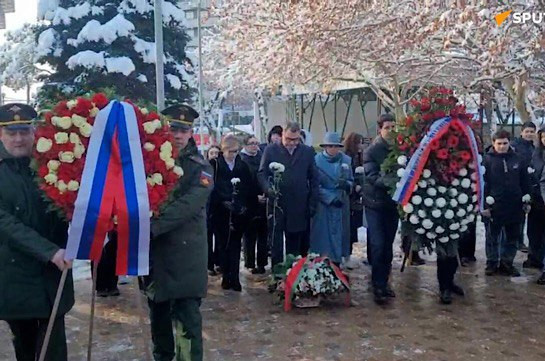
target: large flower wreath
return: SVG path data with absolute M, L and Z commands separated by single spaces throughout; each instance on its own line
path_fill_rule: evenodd
M 37 143 L 34 152 L 34 163 L 38 176 L 38 182 L 52 208 L 57 211 L 68 220 L 72 219 L 76 199 L 80 184 L 85 162 L 86 152 L 92 131 L 95 118 L 99 111 L 109 104 L 109 100 L 102 92 L 88 98 L 82 97 L 73 100 L 60 102 L 50 111 L 45 114 L 45 122 L 39 126 L 36 132 Z M 151 212 L 156 215 L 183 174 L 183 170 L 174 163 L 178 153 L 173 145 L 172 138 L 167 127 L 163 125 L 158 114 L 139 107 L 133 104 L 137 119 L 141 143 L 143 147 L 143 157 Z
M 442 250 L 451 255 L 455 254 L 457 242 L 468 229 L 468 225 L 475 221 L 477 212 L 482 203 L 483 189 L 481 158 L 479 154 L 479 143 L 474 134 L 473 129 L 477 124 L 453 95 L 452 89 L 434 88 L 429 91 L 429 96 L 411 101 L 412 112 L 404 119 L 400 121 L 394 134 L 395 140 L 390 154 L 382 169 L 390 175 L 388 184 L 394 200 L 399 201 L 404 231 L 414 236 L 419 246 L 431 249 L 433 243 L 441 246 Z

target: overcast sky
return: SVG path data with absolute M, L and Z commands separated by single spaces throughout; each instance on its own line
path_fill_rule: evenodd
M 7 30 L 13 30 L 22 27 L 23 24 L 28 23 L 35 23 L 37 20 L 37 4 L 38 0 L 15 0 L 15 5 L 16 9 L 15 13 L 10 13 L 6 14 L 6 30 L 0 30 L 0 43 L 4 43 L 4 35 Z M 21 100 L 25 100 L 26 96 L 24 91 L 14 92 L 9 89 L 4 87 L 1 91 L 6 94 L 6 101 Z

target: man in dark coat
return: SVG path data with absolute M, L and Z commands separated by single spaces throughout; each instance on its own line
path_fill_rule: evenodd
M 38 115 L 30 106 L 21 104 L 8 104 L 0 107 L 0 199 L 0 278 L 0 320 L 6 320 L 14 336 L 13 341 L 17 361 L 36 360 L 40 353 L 43 340 L 61 276 L 61 271 L 71 267 L 71 262 L 64 261 L 64 256 L 67 237 L 67 224 L 59 219 L 55 214 L 46 212 L 47 207 L 34 180 L 35 176 L 29 167 L 34 139 L 34 133 L 31 121 Z M 56 320 L 53 327 L 46 357 L 48 361 L 67 361 L 67 351 L 64 320 L 64 316 L 74 305 L 74 295 L 72 277 L 69 271 L 62 295 Z
M 512 265 L 517 249 L 517 242 L 519 238 L 525 211 L 529 211 L 529 205 L 523 203 L 523 197 L 530 195 L 530 187 L 528 173 L 528 164 L 510 148 L 510 133 L 504 130 L 500 130 L 493 135 L 493 147 L 484 157 L 483 164 L 486 170 L 484 177 L 485 185 L 486 209 L 482 212 L 483 216 L 490 218 L 489 231 L 491 236 L 487 238 L 486 250 L 487 258 L 486 275 L 492 275 L 497 273 L 510 276 L 520 276 L 519 271 Z M 499 244 L 499 236 L 504 229 L 506 236 L 505 244 Z
M 384 180 L 384 175 L 381 171 L 381 166 L 390 152 L 391 134 L 395 126 L 395 118 L 389 114 L 380 115 L 378 122 L 380 134 L 368 148 L 363 152 L 363 165 L 365 173 L 365 178 L 363 188 L 363 203 L 366 208 L 366 217 L 368 224 L 368 245 L 372 259 L 372 282 L 375 302 L 379 304 L 385 303 L 389 297 L 395 297 L 394 291 L 389 287 L 388 282 L 393 256 L 393 244 L 398 227 L 399 217 L 396 204 L 388 193 Z
M 252 274 L 263 274 L 268 261 L 267 228 L 266 209 L 266 199 L 260 186 L 257 176 L 262 157 L 262 153 L 258 147 L 258 142 L 256 136 L 247 136 L 244 141 L 244 147 L 240 155 L 242 159 L 249 167 L 252 178 L 252 186 L 250 187 L 252 195 L 252 201 L 249 207 L 248 214 L 252 217 L 244 235 L 244 243 L 245 265 L 247 268 L 252 269 Z M 257 246 L 257 268 L 256 265 L 256 244 Z
M 272 241 L 272 265 L 283 262 L 283 236 L 285 233 L 287 254 L 299 255 L 301 251 L 301 244 L 308 236 L 308 220 L 314 215 L 317 206 L 319 189 L 318 174 L 314 159 L 314 152 L 312 148 L 300 143 L 300 126 L 296 123 L 289 123 L 284 130 L 281 144 L 271 144 L 265 149 L 258 174 L 259 181 L 263 190 L 269 196 L 269 221 L 276 221 L 276 224 L 269 224 L 269 236 Z M 272 187 L 273 171 L 269 168 L 272 162 L 280 163 L 285 168 L 279 187 L 279 193 L 275 192 Z M 276 216 L 272 216 L 274 201 L 276 196 L 280 210 L 274 210 Z
M 176 145 L 180 151 L 178 162 L 184 172 L 170 202 L 161 211 L 158 218 L 152 220 L 151 228 L 152 236 L 150 257 L 151 263 L 151 271 L 145 282 L 145 288 L 149 303 L 154 357 L 156 361 L 170 361 L 176 356 L 176 361 L 199 361 L 203 359 L 202 329 L 202 318 L 200 312 L 201 299 L 206 296 L 207 286 L 207 245 L 205 207 L 213 183 L 211 166 L 199 154 L 192 136 L 192 124 L 198 113 L 190 107 L 183 105 L 174 105 L 162 111 L 169 123 Z M 172 326 L 173 321 L 176 329 L 176 341 L 174 338 Z

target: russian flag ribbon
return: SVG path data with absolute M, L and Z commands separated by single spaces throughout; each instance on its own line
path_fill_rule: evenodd
M 96 117 L 86 155 L 85 163 L 72 221 L 70 226 L 66 251 L 66 259 L 81 259 L 97 261 L 100 259 L 105 239 L 114 215 L 117 216 L 117 226 L 118 244 L 116 270 L 117 275 L 149 275 L 150 209 L 142 149 L 136 116 L 133 106 L 124 102 L 112 101 L 109 105 L 100 111 Z
M 472 156 L 477 177 L 476 181 L 477 187 L 478 204 L 481 209 L 484 202 L 484 180 L 478 159 L 478 148 L 474 133 L 470 127 L 466 124 L 457 119 L 446 117 L 435 121 L 431 126 L 429 130 L 420 143 L 417 149 L 410 159 L 407 166 L 404 174 L 401 178 L 399 186 L 397 187 L 392 199 L 403 206 L 408 203 L 414 191 L 415 186 L 419 180 L 429 157 L 431 150 L 431 144 L 434 140 L 438 140 L 448 131 L 451 126 L 457 126 L 462 130 L 470 145 Z

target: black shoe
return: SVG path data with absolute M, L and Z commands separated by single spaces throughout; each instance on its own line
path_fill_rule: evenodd
M 393 298 L 397 297 L 396 296 L 396 295 L 392 288 L 388 286 L 387 286 L 385 290 L 385 293 L 386 297 Z
M 532 260 L 528 259 L 529 260 L 524 261 L 522 266 L 524 267 L 522 268 L 535 269 L 542 269 L 544 264 L 536 262 Z
M 485 271 L 485 275 L 490 276 L 494 275 L 498 273 L 498 267 L 494 265 L 487 265 Z
M 113 289 L 108 291 L 108 296 L 113 297 L 115 297 L 120 296 L 120 292 L 118 288 Z
M 425 265 L 426 264 L 425 260 L 422 259 L 417 251 L 413 251 L 412 254 L 411 264 L 412 266 L 416 266 Z
M 517 277 L 521 276 L 520 272 L 512 265 L 503 264 L 503 262 L 498 269 L 498 272 L 500 275 L 513 277 Z
M 454 283 L 453 283 L 450 289 L 451 292 L 457 295 L 461 296 L 465 296 L 465 291 L 459 286 Z
M 231 284 L 228 279 L 224 277 L 222 280 L 222 284 L 221 285 L 222 289 L 227 290 L 232 288 Z
M 237 292 L 241 292 L 242 291 L 242 287 L 239 281 L 235 281 L 231 283 L 231 289 Z
M 440 292 L 440 300 L 442 304 L 450 304 L 452 303 L 452 299 L 451 290 L 447 289 Z
M 265 274 L 266 272 L 265 268 L 263 267 L 259 267 L 254 269 L 250 272 L 253 274 Z
M 537 281 L 537 284 L 540 285 L 545 285 L 545 272 L 543 272 L 540 277 Z
M 374 302 L 379 305 L 383 305 L 387 302 L 387 298 L 386 291 L 383 289 L 379 289 L 375 288 L 374 291 Z
M 96 294 L 99 297 L 107 297 L 111 294 L 109 294 L 109 290 L 99 290 L 101 291 L 97 291 Z

